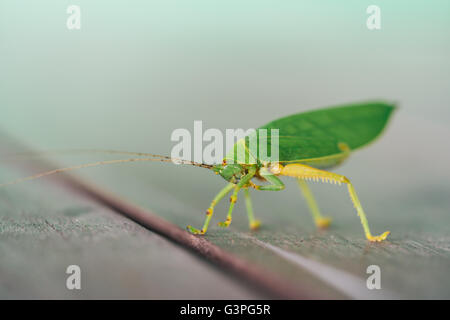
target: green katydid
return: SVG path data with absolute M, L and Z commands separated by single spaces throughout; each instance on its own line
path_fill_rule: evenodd
M 231 222 L 233 209 L 239 192 L 243 190 L 245 199 L 250 229 L 257 229 L 261 223 L 255 219 L 249 189 L 264 191 L 282 191 L 285 187 L 279 176 L 287 176 L 296 178 L 318 228 L 327 228 L 332 219 L 322 215 L 306 182 L 308 180 L 346 184 L 352 201 L 362 224 L 366 238 L 371 241 L 383 241 L 388 236 L 389 230 L 375 237 L 371 233 L 366 217 L 351 181 L 344 176 L 324 170 L 338 165 L 346 159 L 352 151 L 366 145 L 375 139 L 382 131 L 395 107 L 391 104 L 382 102 L 369 102 L 322 109 L 296 114 L 273 121 L 258 129 L 278 129 L 279 160 L 275 162 L 263 156 L 257 155 L 249 150 L 249 137 L 239 140 L 233 149 L 226 155 L 221 164 L 211 165 L 178 159 L 179 163 L 208 168 L 229 182 L 215 197 L 207 210 L 203 226 L 200 230 L 188 225 L 187 229 L 193 234 L 206 234 L 214 209 L 218 202 L 231 192 L 230 204 L 226 220 L 218 225 L 227 228 Z M 173 158 L 145 153 L 125 152 L 110 150 L 95 150 L 102 152 L 142 156 L 142 158 L 137 158 L 102 161 L 48 171 L 0 185 L 0 187 L 38 178 L 56 173 L 100 165 L 138 161 L 153 161 L 172 162 Z M 245 150 L 245 160 L 236 158 L 236 148 L 240 144 Z M 253 178 L 269 183 L 263 185 L 255 184 Z M 270 145 L 272 140 L 270 136 L 263 142 Z M 258 140 L 258 144 L 264 143 Z

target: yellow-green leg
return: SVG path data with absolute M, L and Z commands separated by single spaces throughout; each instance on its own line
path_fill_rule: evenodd
M 218 225 L 222 227 L 228 227 L 230 224 L 232 220 L 232 212 L 234 208 L 234 206 L 237 200 L 237 196 L 242 187 L 246 187 L 249 183 L 251 179 L 254 175 L 256 173 L 256 169 L 254 168 L 250 168 L 248 173 L 235 185 L 235 189 L 231 197 L 230 198 L 230 205 L 226 220 L 225 222 L 219 222 Z
M 370 231 L 367 219 L 363 209 L 357 196 L 354 188 L 349 179 L 344 176 L 334 173 L 318 169 L 302 164 L 289 164 L 284 167 L 280 165 L 277 169 L 277 174 L 294 177 L 301 179 L 308 179 L 318 181 L 331 182 L 340 184 L 343 183 L 347 184 L 350 197 L 361 221 L 366 238 L 371 241 L 384 241 L 390 233 L 389 230 L 377 236 L 373 236 Z
M 245 200 L 248 217 L 249 222 L 249 226 L 251 230 L 255 230 L 259 228 L 261 223 L 260 222 L 260 221 L 255 219 L 254 216 L 252 202 L 250 196 L 248 188 L 244 189 Z
M 390 233 L 390 231 L 387 231 L 380 235 L 376 236 L 372 236 L 372 235 L 369 228 L 367 219 L 359 200 L 356 194 L 356 192 L 352 184 L 347 180 L 349 194 L 360 219 L 367 239 L 371 241 L 375 241 L 379 242 L 385 240 Z
M 235 187 L 233 194 L 230 197 L 230 204 L 227 216 L 226 221 L 222 222 L 218 222 L 218 225 L 225 228 L 229 226 L 231 224 L 232 218 L 232 212 L 237 201 L 237 195 L 240 190 L 240 187 L 236 186 Z
M 199 230 L 191 226 L 187 226 L 188 231 L 189 231 L 194 234 L 204 234 L 207 230 L 209 224 L 213 214 L 214 208 L 220 200 L 228 194 L 235 186 L 233 183 L 230 183 L 220 191 L 215 197 L 211 203 L 210 207 L 207 209 L 206 213 L 206 217 L 203 226 L 201 230 Z
M 300 188 L 306 200 L 315 223 L 318 228 L 326 228 L 330 225 L 331 221 L 331 218 L 322 216 L 319 209 L 316 201 L 309 187 L 306 182 L 302 179 L 297 179 Z
M 218 193 L 211 203 L 211 205 L 206 212 L 206 216 L 204 224 L 201 230 L 199 230 L 189 225 L 187 228 L 191 233 L 198 234 L 205 234 L 211 219 L 215 205 L 234 188 L 234 192 L 230 199 L 231 202 L 228 214 L 227 222 L 223 223 L 223 226 L 228 226 L 231 222 L 231 216 L 234 205 L 237 199 L 237 195 L 240 189 L 248 184 L 251 179 L 256 173 L 256 168 L 250 167 L 246 175 L 240 179 L 240 181 L 236 184 L 230 183 Z

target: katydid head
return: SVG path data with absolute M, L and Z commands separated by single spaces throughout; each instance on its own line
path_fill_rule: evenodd
M 221 176 L 227 181 L 233 183 L 235 183 L 239 181 L 245 174 L 245 169 L 242 165 L 238 164 L 228 164 L 224 163 L 222 164 L 213 166 L 213 171 Z

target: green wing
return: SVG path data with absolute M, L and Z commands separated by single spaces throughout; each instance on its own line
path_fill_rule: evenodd
M 259 137 L 258 145 L 267 141 L 267 150 L 271 149 L 271 142 L 275 139 L 270 134 L 270 129 L 279 129 L 279 163 L 303 163 L 318 167 L 330 167 L 340 163 L 348 156 L 350 152 L 371 142 L 381 133 L 395 107 L 394 105 L 382 102 L 369 102 L 329 108 L 296 114 L 273 121 L 258 129 L 267 129 L 267 139 L 261 138 L 261 131 L 257 130 Z M 259 161 L 270 161 L 269 157 L 265 158 L 259 154 Z

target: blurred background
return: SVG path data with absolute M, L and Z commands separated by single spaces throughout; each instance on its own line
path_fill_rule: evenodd
M 374 99 L 394 101 L 400 105 L 383 136 L 373 145 L 356 153 L 337 171 L 349 177 L 355 185 L 374 233 L 391 230 L 391 246 L 383 250 L 388 265 L 410 266 L 413 259 L 418 272 L 443 272 L 449 268 L 450 236 L 450 174 L 448 168 L 450 153 L 448 142 L 450 135 L 450 1 L 308 1 L 173 1 L 1 0 L 0 5 L 0 129 L 38 150 L 77 148 L 96 148 L 148 152 L 169 155 L 174 144 L 169 138 L 173 130 L 179 128 L 193 129 L 193 120 L 202 120 L 205 128 L 254 128 L 282 116 L 322 107 Z M 225 181 L 205 170 L 159 163 L 140 163 L 83 170 L 80 174 L 150 209 L 182 227 L 188 224 L 200 225 L 209 202 Z M 281 234 L 296 237 L 314 233 L 315 229 L 294 181 L 287 181 L 287 190 L 282 193 L 254 194 L 256 213 L 266 226 L 259 237 Z M 313 188 L 323 212 L 334 217 L 335 225 L 330 234 L 342 234 L 360 244 L 364 242 L 360 223 L 343 188 L 316 184 Z M 366 8 L 373 3 L 381 8 L 381 30 L 368 30 Z M 66 8 L 73 4 L 81 7 L 81 30 L 68 30 Z M 59 163 L 67 165 L 112 158 L 97 154 L 59 158 Z M 437 278 L 427 279 L 427 297 L 450 295 Z M 235 230 L 247 231 L 247 224 L 243 205 L 239 204 L 232 224 Z M 310 254 L 324 260 L 332 253 L 344 259 L 360 258 L 345 253 L 346 245 L 342 244 L 339 251 L 328 252 L 325 248 Z M 423 288 L 425 284 L 391 276 L 394 288 Z M 424 240 L 411 254 L 400 249 L 418 238 Z M 224 203 L 216 212 L 216 221 L 225 218 Z M 438 260 L 430 266 L 424 259 L 431 255 Z M 4 179 L 17 178 L 17 173 L 4 173 Z M 212 238 L 217 234 L 217 227 L 211 227 Z

